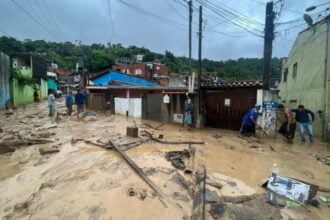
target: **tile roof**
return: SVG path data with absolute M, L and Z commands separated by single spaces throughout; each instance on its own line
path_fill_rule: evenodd
M 242 81 L 224 82 L 223 83 L 217 82 L 212 82 L 211 80 L 209 81 L 205 81 L 202 83 L 202 87 L 205 88 L 241 88 L 252 87 L 256 87 L 260 88 L 263 86 L 263 82 L 260 80 L 246 80 Z

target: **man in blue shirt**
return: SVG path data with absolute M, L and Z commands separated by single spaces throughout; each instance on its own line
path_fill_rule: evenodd
M 314 136 L 312 124 L 315 118 L 315 114 L 311 111 L 307 109 L 305 109 L 303 105 L 299 105 L 298 108 L 299 109 L 292 109 L 291 111 L 295 113 L 295 118 L 298 123 L 299 121 L 300 129 L 300 134 L 302 142 L 306 142 L 305 135 L 305 131 L 307 130 L 309 134 L 309 138 L 311 143 L 315 142 L 314 141 Z M 310 113 L 312 120 L 310 120 L 309 115 Z
M 72 91 L 69 91 L 69 93 L 66 97 L 65 102 L 67 109 L 67 113 L 70 117 L 72 113 L 72 106 L 74 103 L 74 96 L 72 95 Z
M 257 124 L 257 119 L 259 115 L 259 111 L 261 107 L 261 105 L 257 104 L 256 103 L 255 108 L 253 108 L 248 112 L 247 112 L 243 118 L 242 123 L 241 129 L 240 130 L 240 134 L 250 135 L 249 134 L 255 135 L 256 128 Z
M 77 89 L 77 94 L 75 96 L 75 103 L 77 106 L 77 115 L 79 118 L 79 113 L 83 111 L 84 111 L 85 100 L 86 98 L 82 91 L 78 90 Z

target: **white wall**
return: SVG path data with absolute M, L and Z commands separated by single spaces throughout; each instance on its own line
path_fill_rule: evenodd
M 129 98 L 131 99 L 125 98 L 115 98 L 115 114 L 126 115 L 127 110 L 130 117 L 138 118 L 142 118 L 142 99 L 140 98 Z

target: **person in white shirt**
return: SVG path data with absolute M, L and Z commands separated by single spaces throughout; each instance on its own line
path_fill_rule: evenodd
M 54 116 L 56 107 L 56 100 L 54 94 L 54 93 L 55 92 L 51 91 L 48 97 L 49 114 L 49 118 L 50 117 Z

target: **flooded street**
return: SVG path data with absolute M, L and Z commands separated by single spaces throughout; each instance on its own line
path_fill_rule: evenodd
M 47 139 L 50 143 L 33 144 L 19 147 L 14 151 L 0 155 L 0 217 L 4 219 L 190 219 L 193 203 L 189 192 L 178 180 L 178 176 L 183 176 L 189 181 L 191 177 L 176 169 L 165 158 L 165 152 L 187 149 L 188 145 L 170 145 L 149 141 L 126 151 L 126 153 L 164 193 L 165 197 L 161 199 L 153 191 L 132 169 L 115 150 L 108 150 L 82 141 L 72 142 L 72 138 L 96 141 L 109 139 L 118 144 L 136 141 L 136 139 L 126 137 L 126 127 L 146 123 L 157 127 L 160 123 L 117 116 L 100 116 L 100 120 L 87 122 L 79 120 L 74 115 L 70 118 L 64 115 L 56 122 L 48 117 L 46 103 L 16 110 L 15 115 L 7 116 L 4 111 L 0 111 L 0 126 L 6 134 L 11 133 L 25 137 L 33 134 Z M 269 176 L 271 171 L 278 171 L 281 175 L 294 178 L 324 187 L 330 187 L 330 167 L 320 162 L 315 158 L 329 155 L 329 145 L 319 142 L 311 146 L 299 144 L 298 139 L 295 145 L 289 146 L 280 138 L 276 140 L 263 138 L 262 140 L 241 138 L 235 132 L 211 129 L 194 130 L 190 132 L 178 125 L 165 125 L 156 130 L 149 128 L 139 128 L 140 132 L 146 129 L 156 137 L 162 134 L 165 141 L 204 141 L 205 145 L 193 145 L 196 149 L 194 167 L 195 171 L 200 163 L 206 165 L 207 177 L 223 185 L 220 189 L 208 186 L 219 195 L 233 197 L 258 194 L 265 198 L 265 189 L 260 187 L 262 181 Z M 264 219 L 268 217 L 290 219 L 326 219 L 330 214 L 329 206 L 321 203 L 318 208 L 309 205 L 305 207 L 279 209 L 263 203 L 264 207 L 255 202 L 247 205 L 250 213 L 257 213 L 253 219 Z M 59 153 L 41 154 L 40 148 L 58 149 Z M 65 112 L 64 103 L 60 101 L 58 110 L 61 114 Z M 238 215 L 237 207 L 227 207 Z

